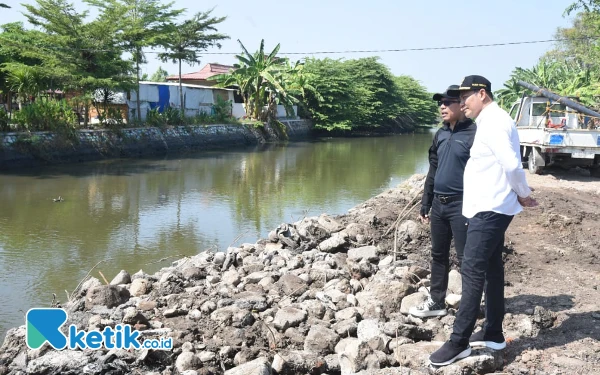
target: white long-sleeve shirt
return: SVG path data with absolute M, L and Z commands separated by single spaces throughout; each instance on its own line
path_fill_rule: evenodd
M 470 153 L 470 158 L 466 165 L 464 173 L 464 184 L 463 215 L 468 218 L 475 216 L 478 212 L 491 211 L 507 215 L 515 215 L 523 210 L 517 199 L 517 195 L 525 198 L 531 194 L 522 166 L 518 133 L 514 122 L 507 113 L 494 102 L 492 102 L 482 110 L 476 120 L 477 132 Z

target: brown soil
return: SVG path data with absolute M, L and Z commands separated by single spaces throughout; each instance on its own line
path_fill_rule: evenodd
M 507 232 L 506 244 L 510 251 L 506 265 L 506 306 L 508 315 L 505 326 L 509 336 L 517 314 L 530 314 L 534 306 L 541 306 L 552 312 L 556 319 L 551 327 L 543 329 L 531 337 L 514 339 L 506 351 L 506 364 L 511 373 L 543 374 L 600 374 L 600 194 L 600 180 L 584 176 L 577 170 L 565 171 L 553 171 L 544 175 L 528 175 L 529 184 L 535 189 L 534 196 L 540 204 L 538 208 L 528 209 L 515 217 Z

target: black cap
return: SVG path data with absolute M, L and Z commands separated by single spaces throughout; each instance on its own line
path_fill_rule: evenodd
M 460 86 L 456 92 L 457 96 L 461 91 L 465 91 L 478 90 L 483 89 L 489 92 L 492 92 L 491 88 L 491 84 L 489 80 L 482 76 L 476 75 L 471 75 L 464 78 Z
M 442 93 L 438 93 L 434 94 L 433 99 L 434 101 L 438 101 L 442 99 L 453 99 L 458 98 L 459 94 L 458 90 L 460 86 L 456 85 L 450 85 L 447 90 Z

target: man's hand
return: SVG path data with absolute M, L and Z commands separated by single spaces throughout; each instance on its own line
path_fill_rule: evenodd
M 523 198 L 522 197 L 518 197 L 518 202 L 524 207 L 535 207 L 539 205 L 537 201 L 533 198 L 530 196 Z
M 430 207 L 428 206 L 421 206 L 421 208 L 419 216 L 419 220 L 423 223 L 429 223 L 430 219 L 429 220 L 429 215 Z

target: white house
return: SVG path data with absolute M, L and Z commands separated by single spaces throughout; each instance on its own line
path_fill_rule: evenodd
M 175 82 L 156 82 L 142 81 L 140 84 L 140 101 L 141 119 L 144 120 L 149 110 L 157 108 L 160 113 L 167 107 L 181 108 L 180 101 L 179 84 Z M 219 88 L 188 84 L 182 84 L 185 113 L 186 116 L 193 116 L 198 114 L 203 111 L 210 114 L 213 106 L 217 101 L 217 97 L 232 102 L 234 101 L 233 89 Z M 129 109 L 130 117 L 134 118 L 137 107 L 136 100 L 136 93 L 132 90 L 130 98 L 127 102 Z

